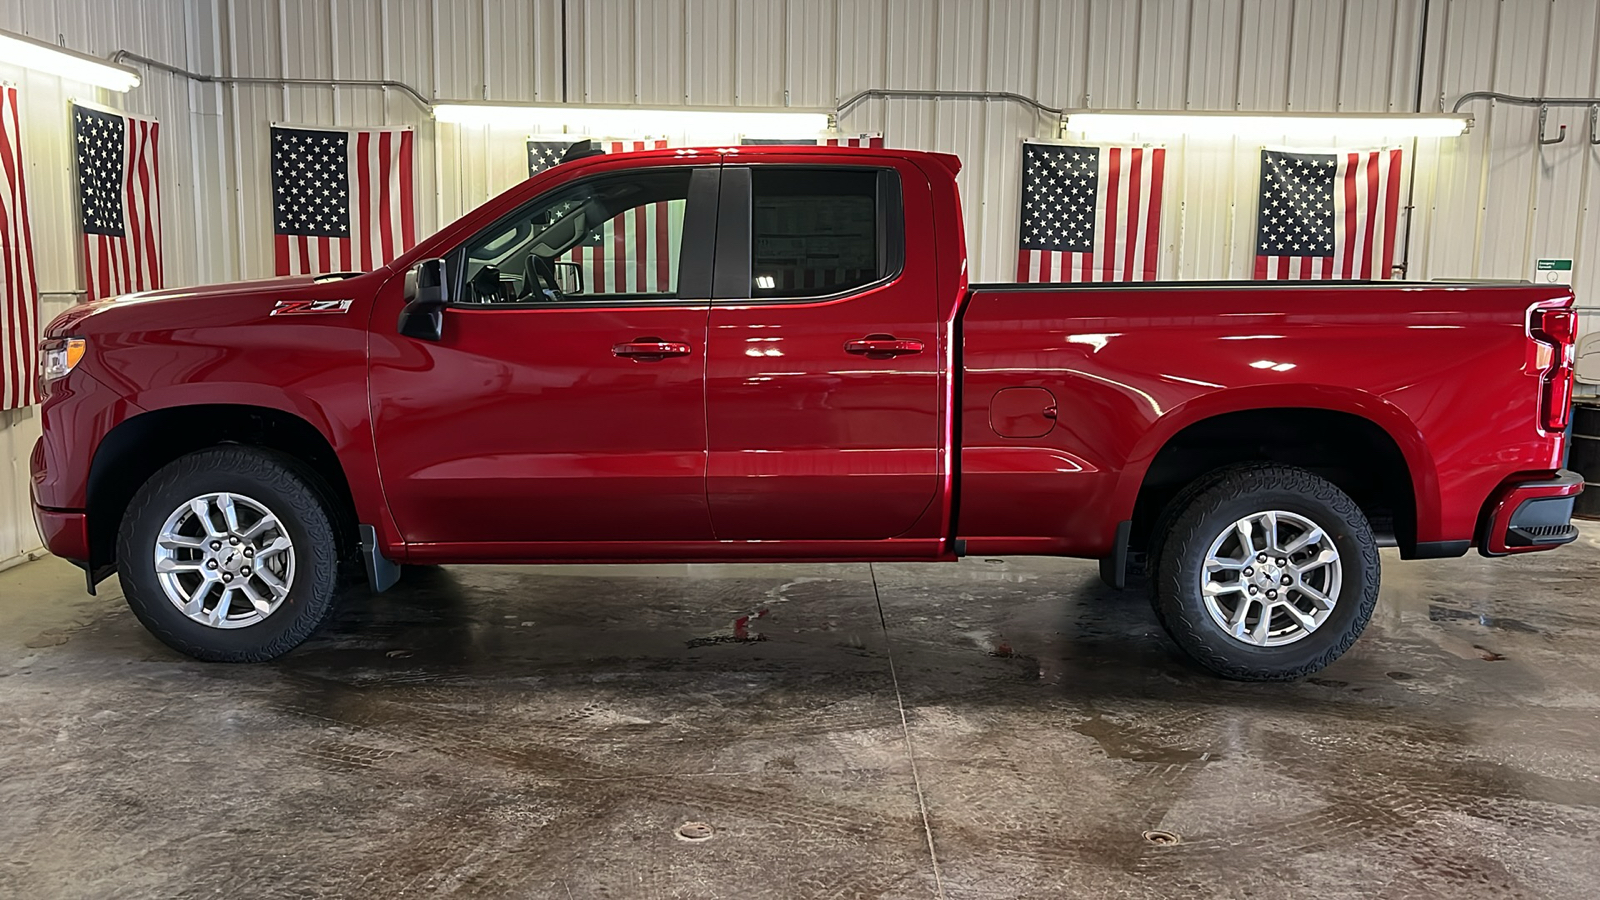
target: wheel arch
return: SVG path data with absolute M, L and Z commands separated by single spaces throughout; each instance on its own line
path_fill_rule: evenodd
M 1186 484 L 1209 471 L 1229 465 L 1251 462 L 1277 462 L 1316 471 L 1352 496 L 1368 516 L 1376 532 L 1390 536 L 1407 557 L 1415 552 L 1420 535 L 1429 536 L 1437 529 L 1438 487 L 1432 455 L 1412 421 L 1400 409 L 1376 396 L 1353 390 L 1307 385 L 1301 402 L 1292 407 L 1281 406 L 1282 386 L 1256 397 L 1248 388 L 1203 396 L 1169 411 L 1138 445 L 1118 484 L 1120 518 L 1132 521 L 1132 545 L 1142 546 L 1165 504 Z
M 315 488 L 325 497 L 340 544 L 341 558 L 359 549 L 350 479 L 326 432 L 300 414 L 274 406 L 239 403 L 197 403 L 158 407 L 125 419 L 110 430 L 97 446 L 90 467 L 87 486 L 87 506 L 91 573 L 102 572 L 115 562 L 116 534 L 124 513 L 137 490 L 160 468 L 186 454 L 212 446 L 231 443 L 267 448 L 295 461 L 311 476 Z

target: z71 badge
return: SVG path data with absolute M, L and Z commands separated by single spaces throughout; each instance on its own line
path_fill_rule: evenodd
M 281 300 L 276 302 L 270 314 L 270 316 L 324 314 L 342 314 L 347 312 L 353 301 L 349 298 L 339 300 Z

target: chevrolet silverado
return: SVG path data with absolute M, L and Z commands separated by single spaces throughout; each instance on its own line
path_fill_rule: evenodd
M 686 561 L 952 561 L 970 553 L 1094 558 L 1111 586 L 1147 574 L 1156 618 L 1193 660 L 1224 677 L 1291 679 L 1327 666 L 1358 638 L 1378 602 L 1380 546 L 1408 559 L 1536 552 L 1574 539 L 1569 513 L 1582 481 L 1562 468 L 1576 324 L 1568 288 L 1527 284 L 1319 283 L 969 284 L 955 156 L 887 149 L 745 147 L 604 155 L 587 151 L 520 184 L 376 270 L 141 293 L 70 308 L 45 332 L 43 434 L 30 461 L 37 522 L 49 549 L 86 570 L 89 590 L 115 570 L 132 611 L 164 643 L 203 660 L 261 661 L 291 650 L 328 618 L 342 561 L 362 561 L 373 590 L 388 588 L 406 564 Z

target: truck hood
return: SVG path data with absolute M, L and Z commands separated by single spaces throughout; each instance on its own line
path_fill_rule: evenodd
M 247 309 L 255 313 L 262 302 L 323 295 L 334 285 L 365 273 L 336 273 L 332 274 L 293 276 L 138 292 L 76 305 L 57 316 L 45 329 L 44 336 L 50 338 L 108 330 L 140 330 L 184 323 L 193 324 L 193 315 L 228 312 L 235 315 Z

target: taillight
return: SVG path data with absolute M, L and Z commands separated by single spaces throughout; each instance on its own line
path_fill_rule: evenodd
M 1571 345 L 1577 339 L 1577 314 L 1572 309 L 1546 309 L 1535 311 L 1532 326 L 1537 336 L 1557 345 Z
M 1574 380 L 1573 363 L 1573 344 L 1577 336 L 1578 324 L 1577 314 L 1570 309 L 1534 309 L 1530 323 L 1530 332 L 1536 341 L 1552 349 L 1551 368 L 1543 375 L 1540 406 L 1542 427 L 1549 432 L 1564 432 L 1569 422 L 1571 411 L 1571 398 Z

